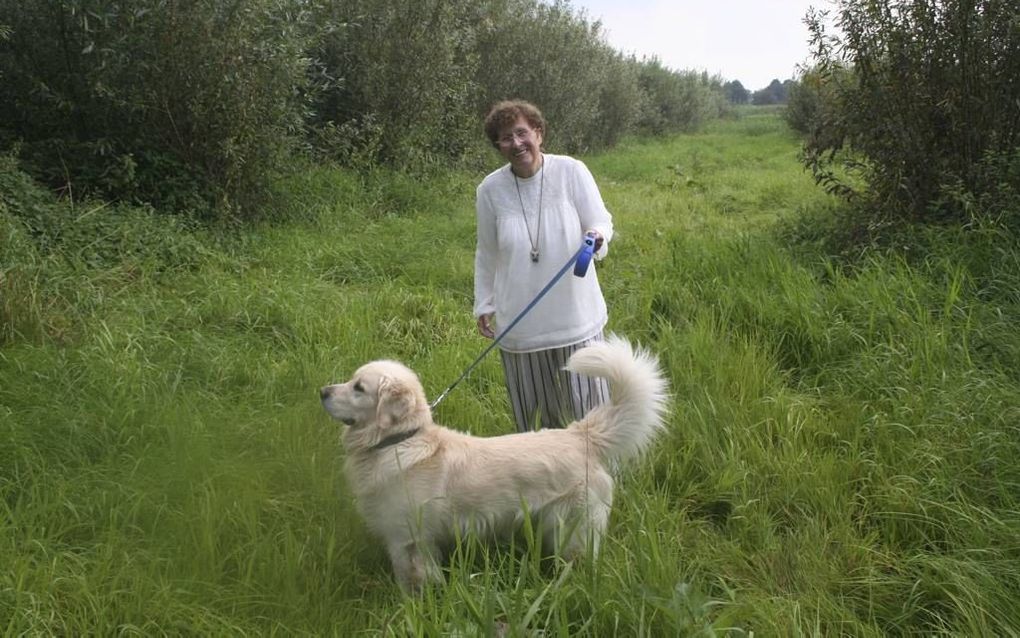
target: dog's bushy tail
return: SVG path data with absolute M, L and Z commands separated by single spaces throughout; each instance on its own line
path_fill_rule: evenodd
M 641 454 L 664 428 L 664 418 L 668 397 L 668 384 L 662 374 L 656 357 L 642 348 L 633 348 L 627 339 L 610 334 L 605 341 L 581 349 L 571 356 L 566 367 L 572 371 L 589 376 L 606 378 L 609 383 L 611 401 L 594 409 L 573 427 L 586 432 L 591 445 L 606 460 L 624 462 Z

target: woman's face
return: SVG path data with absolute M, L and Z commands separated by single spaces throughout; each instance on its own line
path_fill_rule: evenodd
M 542 133 L 540 129 L 533 129 L 522 115 L 513 124 L 502 129 L 498 139 L 498 147 L 501 154 L 510 162 L 513 172 L 520 177 L 530 177 L 536 173 L 541 166 L 542 158 L 540 149 L 542 142 Z

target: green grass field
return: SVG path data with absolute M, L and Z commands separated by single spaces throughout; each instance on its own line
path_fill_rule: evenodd
M 0 345 L 0 635 L 517 635 L 524 636 L 825 635 L 1019 635 L 1020 615 L 1020 249 L 993 230 L 918 232 L 910 255 L 875 251 L 850 264 L 828 258 L 783 230 L 826 218 L 836 207 L 797 163 L 798 141 L 775 113 L 751 111 L 693 134 L 666 140 L 631 141 L 609 153 L 585 158 L 602 188 L 619 233 L 599 271 L 610 308 L 610 328 L 658 352 L 675 393 L 667 434 L 646 461 L 623 475 L 602 555 L 568 566 L 539 561 L 524 533 L 515 547 L 494 549 L 468 541 L 452 558 L 445 585 L 412 600 L 398 592 L 382 548 L 367 534 L 344 485 L 338 427 L 320 409 L 316 389 L 372 358 L 399 358 L 418 370 L 431 398 L 446 388 L 487 344 L 475 333 L 471 310 L 476 172 L 422 178 L 309 169 L 279 185 L 280 204 L 304 219 L 225 236 L 193 231 L 186 265 L 154 267 L 141 259 L 97 267 L 71 255 L 38 255 L 7 274 L 4 318 L 20 333 Z M 493 354 L 437 408 L 438 422 L 490 436 L 512 430 L 497 357 Z

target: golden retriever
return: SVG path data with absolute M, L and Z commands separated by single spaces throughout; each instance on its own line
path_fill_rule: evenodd
M 668 389 L 655 357 L 619 337 L 609 336 L 606 341 L 578 350 L 569 360 L 566 368 L 582 374 L 608 379 L 611 399 L 564 429 L 549 429 L 484 438 L 445 428 L 433 422 L 431 411 L 418 376 L 404 365 L 390 360 L 373 361 L 359 368 L 348 382 L 320 388 L 323 409 L 346 425 L 342 437 L 346 452 L 345 471 L 359 509 L 371 530 L 384 541 L 398 582 L 406 591 L 416 592 L 428 581 L 442 580 L 439 564 L 440 551 L 468 532 L 502 539 L 517 530 L 527 514 L 535 520 L 546 544 L 568 561 L 586 552 L 589 540 L 595 553 L 607 524 L 613 496 L 611 469 L 641 454 L 662 429 Z

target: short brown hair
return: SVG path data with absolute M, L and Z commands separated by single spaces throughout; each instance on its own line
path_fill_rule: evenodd
M 491 108 L 484 122 L 484 130 L 494 147 L 498 147 L 500 132 L 506 127 L 515 123 L 520 117 L 524 117 L 530 126 L 546 135 L 546 123 L 541 111 L 533 104 L 524 100 L 505 100 L 497 103 Z

